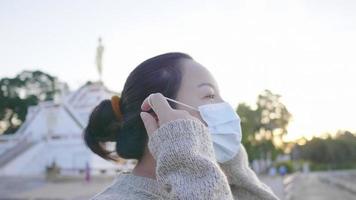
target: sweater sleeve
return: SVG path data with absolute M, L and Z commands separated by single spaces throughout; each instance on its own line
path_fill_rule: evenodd
M 221 169 L 215 159 L 211 138 L 206 127 L 199 120 L 189 119 L 179 119 L 162 124 L 149 138 L 148 147 L 152 155 L 156 161 L 156 179 L 160 186 L 165 189 L 171 199 L 202 199 L 206 200 L 215 199 L 220 199 L 229 200 L 233 198 L 226 176 Z
M 224 163 L 220 164 L 221 167 L 228 179 L 233 195 L 240 200 L 251 200 L 249 199 L 258 200 L 277 200 L 279 199 L 273 192 L 269 187 L 259 180 L 257 176 L 249 166 L 248 161 L 248 156 L 246 151 L 243 145 L 241 143 L 240 149 L 237 155 L 231 160 Z

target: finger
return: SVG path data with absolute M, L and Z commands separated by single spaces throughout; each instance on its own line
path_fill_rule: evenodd
M 141 110 L 144 111 L 149 111 L 151 108 L 149 101 L 150 95 L 146 97 L 141 105 Z
M 151 107 L 157 116 L 158 118 L 159 119 L 163 118 L 162 119 L 166 116 L 171 113 L 172 109 L 173 110 L 168 102 L 164 96 L 160 93 L 156 93 L 152 95 L 151 96 L 148 101 Z
M 148 110 L 152 109 L 151 96 L 152 96 L 157 93 L 153 93 L 151 94 L 145 98 L 142 104 L 141 105 L 141 110 L 144 111 L 150 111 Z
M 158 123 L 156 119 L 148 113 L 146 112 L 141 112 L 140 115 L 146 129 L 148 135 L 151 135 L 157 128 L 158 130 Z
M 168 112 L 172 110 L 173 110 L 164 96 L 160 93 L 155 93 L 150 95 L 146 98 L 141 106 L 141 108 L 143 111 L 147 111 L 151 109 L 151 107 L 156 114 L 159 117 L 166 114 Z

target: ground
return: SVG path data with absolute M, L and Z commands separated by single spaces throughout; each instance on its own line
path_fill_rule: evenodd
M 295 174 L 286 178 L 284 182 L 285 192 L 285 199 L 290 200 L 332 200 L 336 199 L 349 200 L 356 200 L 356 171 L 346 171 L 338 172 L 324 172 L 304 174 Z
M 261 180 L 271 187 L 276 194 L 282 200 L 329 200 L 333 199 L 352 200 L 356 199 L 356 170 L 351 171 L 325 172 L 316 172 L 305 174 L 297 173 L 283 177 L 279 176 L 274 177 L 264 176 L 260 176 Z M 103 177 L 92 179 L 89 183 L 82 178 L 63 178 L 56 181 L 49 182 L 39 177 L 26 178 L 16 177 L 0 177 L 0 200 L 86 200 L 102 190 L 112 183 L 113 178 L 107 177 Z

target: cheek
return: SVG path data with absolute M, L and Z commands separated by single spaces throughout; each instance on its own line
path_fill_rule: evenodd
M 202 119 L 199 113 L 200 112 L 194 111 L 188 111 L 192 116 L 197 118 L 206 126 L 207 126 L 206 122 Z
M 184 110 L 188 112 L 189 112 L 189 114 L 198 119 L 206 126 L 207 126 L 206 122 L 202 119 L 199 112 L 186 107 L 179 104 L 177 104 L 175 109 L 180 110 Z M 202 105 L 200 104 L 202 103 L 198 104 L 196 105 Z

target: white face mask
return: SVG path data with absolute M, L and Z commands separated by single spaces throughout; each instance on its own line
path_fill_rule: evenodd
M 177 103 L 199 112 L 202 118 L 206 123 L 212 137 L 213 145 L 216 158 L 219 163 L 223 163 L 230 160 L 238 153 L 242 137 L 241 125 L 240 124 L 240 119 L 238 115 L 229 103 L 226 102 L 210 104 L 201 105 L 197 109 L 193 107 L 177 101 L 166 97 L 167 100 Z

